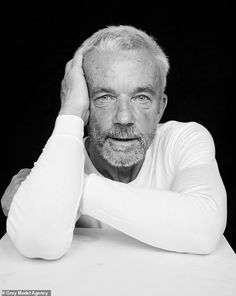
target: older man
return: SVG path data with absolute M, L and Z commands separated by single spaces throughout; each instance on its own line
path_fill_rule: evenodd
M 70 246 L 76 221 L 80 226 L 89 227 L 115 228 L 135 238 L 153 246 L 173 251 L 206 254 L 214 251 L 224 231 L 226 222 L 226 193 L 216 164 L 214 143 L 210 134 L 202 125 L 193 122 L 185 123 L 174 121 L 159 124 L 167 103 L 167 97 L 164 92 L 169 65 L 167 57 L 157 43 L 144 32 L 129 26 L 112 26 L 99 31 L 86 40 L 67 64 L 61 90 L 61 109 L 56 121 L 54 130 L 37 162 L 31 170 L 22 170 L 13 179 L 2 199 L 2 205 L 6 214 L 10 208 L 7 221 L 7 230 L 17 249 L 24 255 L 31 258 L 38 257 L 49 259 L 59 258 L 67 252 Z M 88 126 L 89 136 L 83 139 L 84 125 Z

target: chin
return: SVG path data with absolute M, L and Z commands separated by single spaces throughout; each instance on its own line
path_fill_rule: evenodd
M 133 151 L 132 153 L 125 153 L 110 151 L 103 151 L 102 156 L 111 166 L 119 168 L 124 167 L 129 168 L 127 167 L 131 167 L 141 162 L 144 158 L 144 153 L 137 153 L 137 151 Z

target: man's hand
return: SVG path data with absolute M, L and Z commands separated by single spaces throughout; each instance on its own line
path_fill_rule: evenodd
M 61 109 L 58 115 L 63 114 L 75 115 L 81 117 L 86 125 L 89 117 L 89 96 L 88 92 L 87 85 L 82 67 L 83 55 L 79 52 L 77 52 L 72 60 L 69 61 L 66 65 L 64 78 L 62 82 L 61 93 Z
M 22 169 L 14 176 L 13 177 L 9 185 L 5 191 L 1 200 L 1 204 L 4 215 L 7 216 L 10 209 L 11 204 L 14 196 L 21 184 L 26 178 L 30 172 L 31 170 L 32 169 L 24 168 L 26 169 Z

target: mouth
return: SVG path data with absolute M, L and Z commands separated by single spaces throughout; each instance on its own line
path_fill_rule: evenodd
M 136 143 L 134 142 L 138 141 L 138 138 L 120 138 L 110 137 L 108 138 L 112 143 L 119 144 L 127 145 L 131 144 Z
M 129 141 L 136 140 L 139 138 L 121 138 L 111 137 L 109 138 L 114 140 L 121 141 Z

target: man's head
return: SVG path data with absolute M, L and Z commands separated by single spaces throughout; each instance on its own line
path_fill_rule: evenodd
M 99 154 L 104 159 L 111 165 L 117 167 L 130 167 L 138 163 L 144 159 L 147 150 L 152 142 L 155 135 L 157 124 L 160 120 L 165 108 L 167 99 L 164 92 L 169 65 L 168 60 L 163 51 L 152 38 L 142 31 L 129 26 L 113 26 L 99 31 L 86 40 L 79 49 L 84 55 L 84 61 L 83 66 L 89 92 L 90 100 L 90 117 L 88 125 L 89 134 L 91 143 Z

